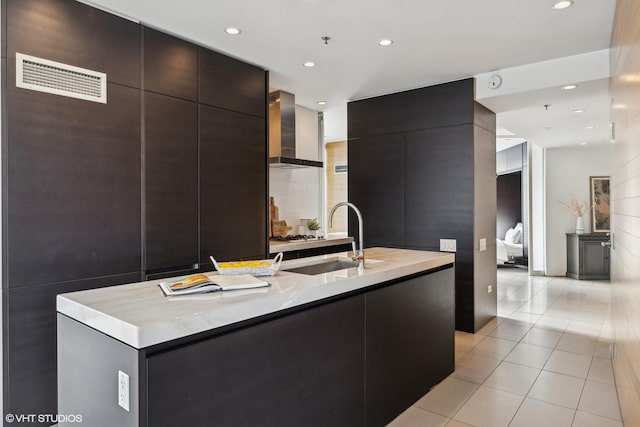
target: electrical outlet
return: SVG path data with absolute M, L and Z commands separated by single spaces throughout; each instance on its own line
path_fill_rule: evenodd
M 479 240 L 479 251 L 486 251 L 487 246 L 486 243 L 487 242 L 486 238 L 483 238 Z
M 456 239 L 440 239 L 440 251 L 447 252 L 456 252 Z
M 492 285 L 488 285 L 488 293 L 492 293 Z
M 119 370 L 118 373 L 118 402 L 119 406 L 128 411 L 130 410 L 129 405 L 130 396 L 129 383 L 129 376 L 125 373 Z

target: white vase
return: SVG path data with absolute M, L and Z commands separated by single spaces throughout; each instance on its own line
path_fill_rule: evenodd
M 584 220 L 582 216 L 578 216 L 580 217 L 576 217 L 576 234 L 583 234 L 584 232 Z

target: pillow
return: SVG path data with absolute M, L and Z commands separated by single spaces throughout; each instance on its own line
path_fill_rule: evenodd
M 508 229 L 505 235 L 505 242 L 512 244 L 520 243 L 521 237 L 521 231 L 512 228 Z

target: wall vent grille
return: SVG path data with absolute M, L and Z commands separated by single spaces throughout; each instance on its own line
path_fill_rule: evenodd
M 107 103 L 106 90 L 107 74 L 22 54 L 16 52 L 16 86 L 26 89 L 102 103 Z

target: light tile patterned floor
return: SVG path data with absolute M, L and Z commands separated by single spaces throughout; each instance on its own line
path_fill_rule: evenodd
M 609 345 L 611 336 L 610 313 L 611 292 L 609 282 L 578 281 L 566 278 L 529 277 L 526 271 L 514 269 L 498 269 L 498 317 L 474 335 L 456 331 L 456 371 L 388 425 L 394 427 L 541 427 L 623 427 L 615 388 Z

